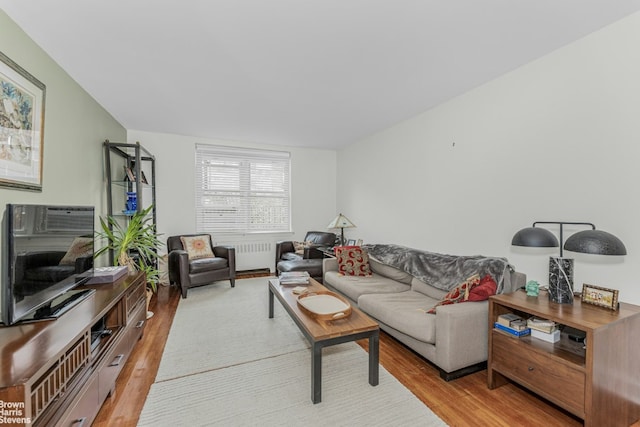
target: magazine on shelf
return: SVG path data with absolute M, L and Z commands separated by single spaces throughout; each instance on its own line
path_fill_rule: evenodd
M 528 328 L 524 330 L 517 330 L 506 326 L 495 321 L 494 325 L 495 329 L 501 330 L 514 336 L 519 337 L 523 336 L 530 335 L 531 331 L 532 330 Z
M 546 319 L 536 317 L 532 317 L 527 320 L 527 326 L 532 329 L 547 333 L 551 333 L 558 329 L 558 325 L 554 321 Z

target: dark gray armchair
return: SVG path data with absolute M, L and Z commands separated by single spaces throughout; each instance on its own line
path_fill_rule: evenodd
M 214 258 L 202 258 L 190 260 L 187 252 L 184 248 L 182 242 L 181 237 L 190 237 L 199 236 L 203 234 L 189 234 L 191 235 L 173 236 L 169 237 L 167 241 L 169 282 L 179 286 L 181 290 L 182 298 L 186 298 L 188 289 L 192 287 L 204 285 L 223 280 L 230 280 L 231 287 L 235 286 L 236 271 L 235 254 L 235 248 L 227 246 L 213 246 L 210 234 L 209 237 L 209 242 L 214 254 Z
M 322 283 L 322 260 L 324 256 L 323 252 L 317 248 L 331 248 L 335 245 L 337 237 L 335 233 L 315 231 L 311 231 L 306 234 L 304 241 L 310 243 L 310 246 L 305 248 L 302 254 L 296 253 L 294 245 L 292 241 L 281 241 L 276 243 L 276 251 L 275 268 L 277 274 L 284 272 L 295 271 L 307 271 L 311 277 Z

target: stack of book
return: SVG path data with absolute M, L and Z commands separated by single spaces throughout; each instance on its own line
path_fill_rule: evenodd
M 293 272 L 285 272 L 281 273 L 279 277 L 280 285 L 288 286 L 307 285 L 309 284 L 310 277 L 308 272 L 304 271 L 295 271 Z
M 506 332 L 514 336 L 519 337 L 528 335 L 531 333 L 531 329 L 527 325 L 527 321 L 520 316 L 514 313 L 507 313 L 498 316 L 497 320 L 494 324 L 494 327 L 499 330 Z
M 543 340 L 549 342 L 554 343 L 560 340 L 560 334 L 559 325 L 555 322 L 551 320 L 536 317 L 532 317 L 527 320 L 527 325 L 531 330 L 531 336 L 535 338 Z

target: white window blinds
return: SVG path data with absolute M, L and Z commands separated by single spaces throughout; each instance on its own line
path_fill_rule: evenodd
M 290 153 L 286 152 L 259 150 L 196 144 L 196 222 L 198 232 L 290 232 Z

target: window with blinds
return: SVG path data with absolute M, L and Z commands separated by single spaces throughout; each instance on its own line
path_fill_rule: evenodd
M 290 153 L 197 144 L 196 149 L 196 223 L 198 232 L 290 232 Z

